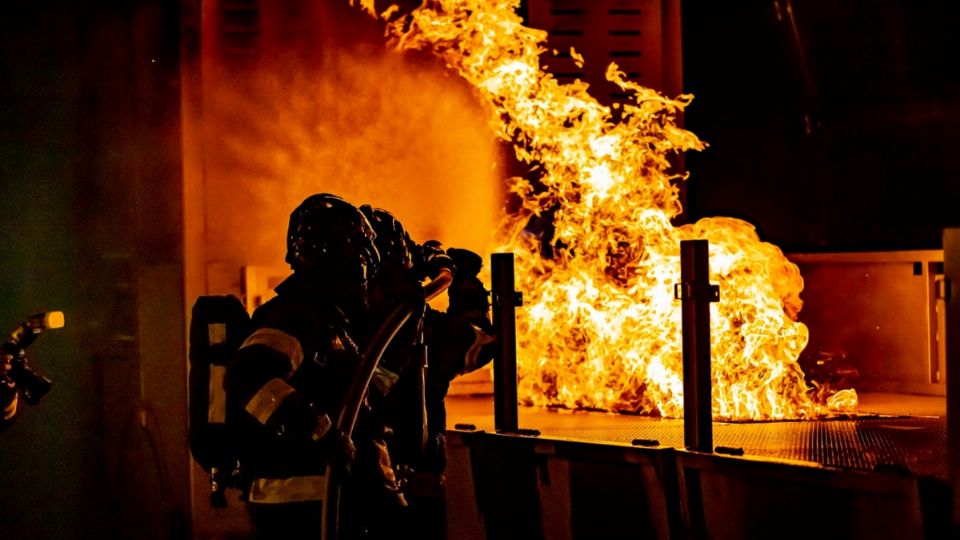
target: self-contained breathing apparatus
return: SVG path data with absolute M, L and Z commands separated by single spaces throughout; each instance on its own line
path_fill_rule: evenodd
M 235 352 L 250 333 L 250 318 L 242 303 L 236 296 L 224 296 L 200 296 L 193 306 L 189 337 L 190 348 L 189 353 L 190 371 L 189 376 L 189 433 L 190 447 L 194 458 L 209 475 L 210 487 L 210 502 L 212 507 L 223 507 L 227 505 L 226 488 L 241 488 L 241 465 L 237 457 L 237 447 L 235 437 L 226 421 L 226 398 L 223 381 L 227 366 Z

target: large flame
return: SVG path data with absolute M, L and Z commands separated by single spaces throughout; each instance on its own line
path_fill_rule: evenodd
M 679 302 L 673 298 L 673 285 L 679 282 L 679 242 L 685 239 L 709 240 L 711 281 L 720 285 L 721 301 L 712 305 L 713 415 L 723 419 L 775 419 L 812 417 L 829 410 L 812 399 L 797 360 L 808 339 L 807 328 L 796 320 L 803 283 L 798 270 L 776 246 L 760 241 L 752 225 L 734 218 L 711 218 L 677 228 L 670 222 L 681 210 L 676 184 L 685 178 L 673 172 L 671 159 L 682 152 L 705 147 L 695 135 L 677 126 L 677 118 L 692 97 L 683 95 L 673 100 L 627 80 L 614 63 L 609 66 L 606 77 L 632 96 L 627 102 L 607 108 L 588 94 L 586 83 L 561 84 L 539 66 L 546 32 L 525 27 L 516 12 L 519 0 L 427 0 L 410 14 L 388 24 L 388 33 L 399 48 L 431 50 L 473 85 L 489 108 L 491 124 L 500 137 L 513 143 L 519 160 L 530 163 L 537 179 L 512 178 L 509 186 L 522 199 L 522 209 L 504 222 L 502 250 L 515 251 L 518 277 L 525 304 L 518 320 L 520 395 L 529 404 L 681 416 L 683 396 Z M 848 410 L 857 400 L 848 393 L 830 407 Z M 363 0 L 364 8 L 373 12 L 372 0 Z

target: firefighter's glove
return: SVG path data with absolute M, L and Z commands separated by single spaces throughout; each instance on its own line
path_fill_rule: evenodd
M 450 313 L 463 313 L 469 311 L 476 311 L 485 314 L 489 308 L 489 293 L 477 276 L 482 268 L 482 258 L 477 254 L 468 250 L 456 248 L 449 248 L 446 253 L 453 259 L 457 269 L 448 292 Z
M 483 264 L 483 260 L 480 255 L 472 251 L 465 249 L 452 247 L 447 249 L 446 253 L 453 261 L 456 267 L 458 277 L 476 277 L 479 273 Z
M 445 269 L 455 273 L 456 267 L 453 259 L 444 251 L 439 241 L 431 240 L 424 243 L 420 248 L 420 259 L 419 263 L 422 275 L 433 279 L 437 277 L 441 271 Z
M 489 309 L 489 291 L 487 291 L 482 282 L 476 277 L 470 277 L 468 278 L 455 279 L 448 290 L 449 304 L 449 313 L 454 314 L 474 311 L 486 314 Z

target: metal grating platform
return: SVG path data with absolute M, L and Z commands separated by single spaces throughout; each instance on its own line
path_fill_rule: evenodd
M 745 455 L 818 463 L 828 467 L 864 470 L 886 468 L 946 481 L 948 476 L 945 398 L 891 394 L 861 394 L 861 416 L 854 419 L 833 419 L 829 420 L 714 424 L 714 446 L 741 449 Z M 660 446 L 683 447 L 683 420 L 670 420 L 584 411 L 557 411 L 539 408 L 520 407 L 519 427 L 540 430 L 541 437 L 566 439 L 607 444 L 630 444 L 637 439 L 658 442 Z M 494 431 L 493 405 L 490 397 L 449 397 L 447 401 L 449 427 L 459 424 L 469 424 L 486 431 Z

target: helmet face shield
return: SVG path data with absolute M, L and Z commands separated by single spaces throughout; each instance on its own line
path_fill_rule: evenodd
M 332 286 L 363 286 L 375 275 L 380 263 L 380 257 L 375 243 L 376 235 L 367 218 L 354 206 L 338 196 L 327 194 L 318 194 L 309 197 L 291 213 L 288 230 L 286 262 L 296 271 L 313 273 L 322 278 L 333 280 Z

